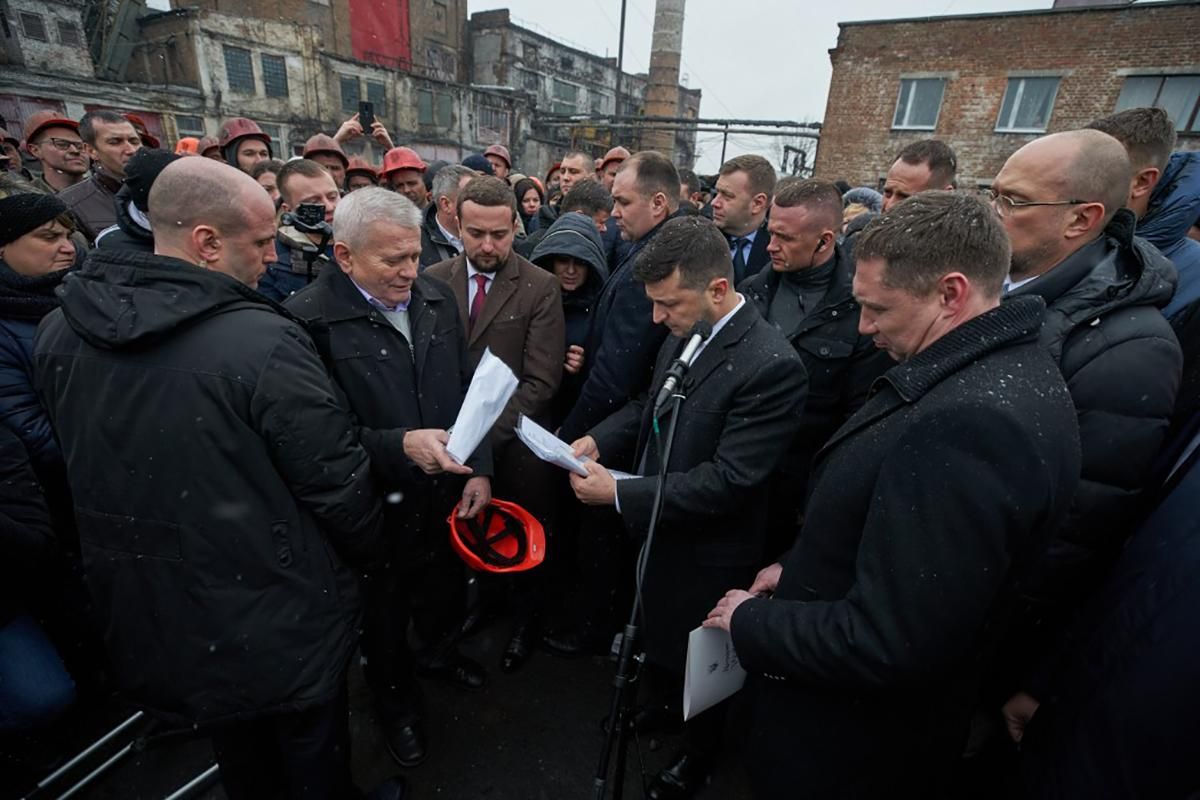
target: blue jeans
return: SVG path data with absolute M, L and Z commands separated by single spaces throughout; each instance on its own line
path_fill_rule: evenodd
M 0 732 L 19 732 L 47 724 L 71 706 L 76 696 L 75 686 L 54 646 L 39 626 L 27 615 L 19 614 L 0 630 Z

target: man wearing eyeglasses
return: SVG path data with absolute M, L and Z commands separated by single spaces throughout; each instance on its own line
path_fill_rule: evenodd
M 1129 193 L 1132 170 L 1124 147 L 1113 137 L 1091 129 L 1051 134 L 1027 144 L 1011 156 L 996 177 L 988 195 L 1007 232 L 1012 246 L 1011 269 L 1004 288 L 1008 296 L 1040 295 L 1048 306 L 1039 339 L 1058 363 L 1073 400 L 1080 425 L 1082 457 L 1081 482 L 1066 523 L 1060 527 L 1025 588 L 1029 603 L 1019 618 L 1008 653 L 1016 660 L 1003 671 L 1018 679 L 1060 629 L 1059 622 L 1103 576 L 1130 532 L 1144 478 L 1164 441 L 1179 385 L 1182 357 L 1177 339 L 1159 309 L 1170 300 L 1177 280 L 1174 268 L 1156 248 L 1134 235 L 1135 217 L 1124 205 Z M 1006 707 L 1013 718 L 1029 719 L 1031 705 L 1019 695 Z M 1017 737 L 1023 721 L 1009 726 Z
M 84 143 L 78 132 L 79 124 L 51 110 L 35 112 L 26 122 L 24 129 L 25 148 L 31 156 L 41 162 L 43 174 L 33 176 L 33 183 L 45 192 L 53 194 L 83 181 L 88 175 L 88 162 L 84 150 Z

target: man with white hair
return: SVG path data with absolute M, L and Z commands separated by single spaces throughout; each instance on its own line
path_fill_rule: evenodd
M 445 513 L 458 502 L 459 517 L 473 517 L 490 502 L 491 454 L 485 442 L 463 466 L 452 461 L 446 449 L 449 428 L 455 420 L 472 374 L 455 297 L 449 286 L 419 271 L 422 214 L 407 197 L 371 186 L 345 196 L 334 213 L 334 257 L 340 269 L 323 270 L 315 282 L 286 301 L 288 309 L 314 324 L 316 343 L 356 418 L 358 436 L 371 458 L 372 475 L 381 492 L 390 499 L 383 516 L 390 540 L 386 566 L 367 575 L 363 648 L 388 751 L 405 768 L 423 762 L 426 753 L 416 672 L 468 688 L 481 688 L 486 677 L 481 666 L 455 651 L 452 635 L 463 613 L 461 567 L 450 549 L 445 527 Z M 423 649 L 414 655 L 406 643 L 410 617 Z

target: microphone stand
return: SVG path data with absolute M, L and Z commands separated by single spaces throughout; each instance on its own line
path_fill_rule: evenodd
M 638 623 L 642 605 L 642 582 L 659 522 L 664 498 L 665 481 L 681 408 L 686 398 L 682 391 L 682 372 L 687 370 L 685 365 L 680 371 L 678 387 L 662 407 L 671 411 L 666 438 L 659 450 L 659 464 L 655 494 L 646 537 L 640 549 L 637 564 L 636 591 L 632 610 L 621 637 L 604 743 L 593 784 L 593 800 L 605 800 L 608 784 L 609 763 L 615 748 L 616 758 L 613 793 L 614 800 L 623 798 L 629 739 L 634 727 L 633 710 L 636 698 L 636 685 L 644 655 L 635 651 L 640 644 Z M 655 408 L 652 420 L 653 433 L 658 440 L 660 409 Z

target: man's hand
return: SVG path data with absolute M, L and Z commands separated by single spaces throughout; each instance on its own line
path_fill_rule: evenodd
M 614 505 L 616 496 L 616 481 L 606 468 L 592 460 L 584 463 L 589 475 L 585 478 L 574 473 L 570 475 L 571 485 L 578 499 L 586 505 Z M 590 440 L 590 436 L 584 438 Z M 594 440 L 592 444 L 594 449 Z
M 748 592 L 753 595 L 760 595 L 764 596 L 773 594 L 778 584 L 782 571 L 782 565 L 776 562 L 758 572 L 752 585 L 749 587 Z
M 333 137 L 339 144 L 349 141 L 359 136 L 363 135 L 363 129 L 359 121 L 359 115 L 356 113 L 343 123 Z
M 392 149 L 394 145 L 386 128 L 381 121 L 376 120 L 372 126 L 371 134 L 372 138 L 387 150 Z M 361 133 L 361 125 L 359 129 Z
M 577 458 L 599 461 L 600 457 L 597 444 L 592 436 L 588 435 L 573 442 L 571 446 L 574 454 Z
M 482 476 L 471 477 L 466 483 L 462 493 L 462 499 L 458 505 L 457 517 L 465 519 L 474 517 L 491 502 L 490 478 Z
M 405 454 L 424 472 L 431 475 L 446 473 L 465 475 L 472 474 L 471 468 L 455 463 L 446 449 L 446 444 L 449 440 L 449 432 L 439 429 L 418 429 L 409 431 L 404 435 L 403 445 Z
M 564 369 L 570 374 L 574 375 L 580 372 L 584 363 L 584 349 L 580 346 L 576 345 L 572 345 L 567 348 Z
M 726 594 L 709 613 L 707 618 L 702 622 L 703 627 L 718 628 L 729 632 L 733 613 L 741 603 L 754 597 L 751 593 L 741 590 L 730 590 Z
M 1040 704 L 1037 699 L 1025 692 L 1019 692 L 1010 698 L 1002 707 L 1002 713 L 1009 734 L 1013 741 L 1019 744 L 1022 740 L 1026 727 L 1035 714 Z

